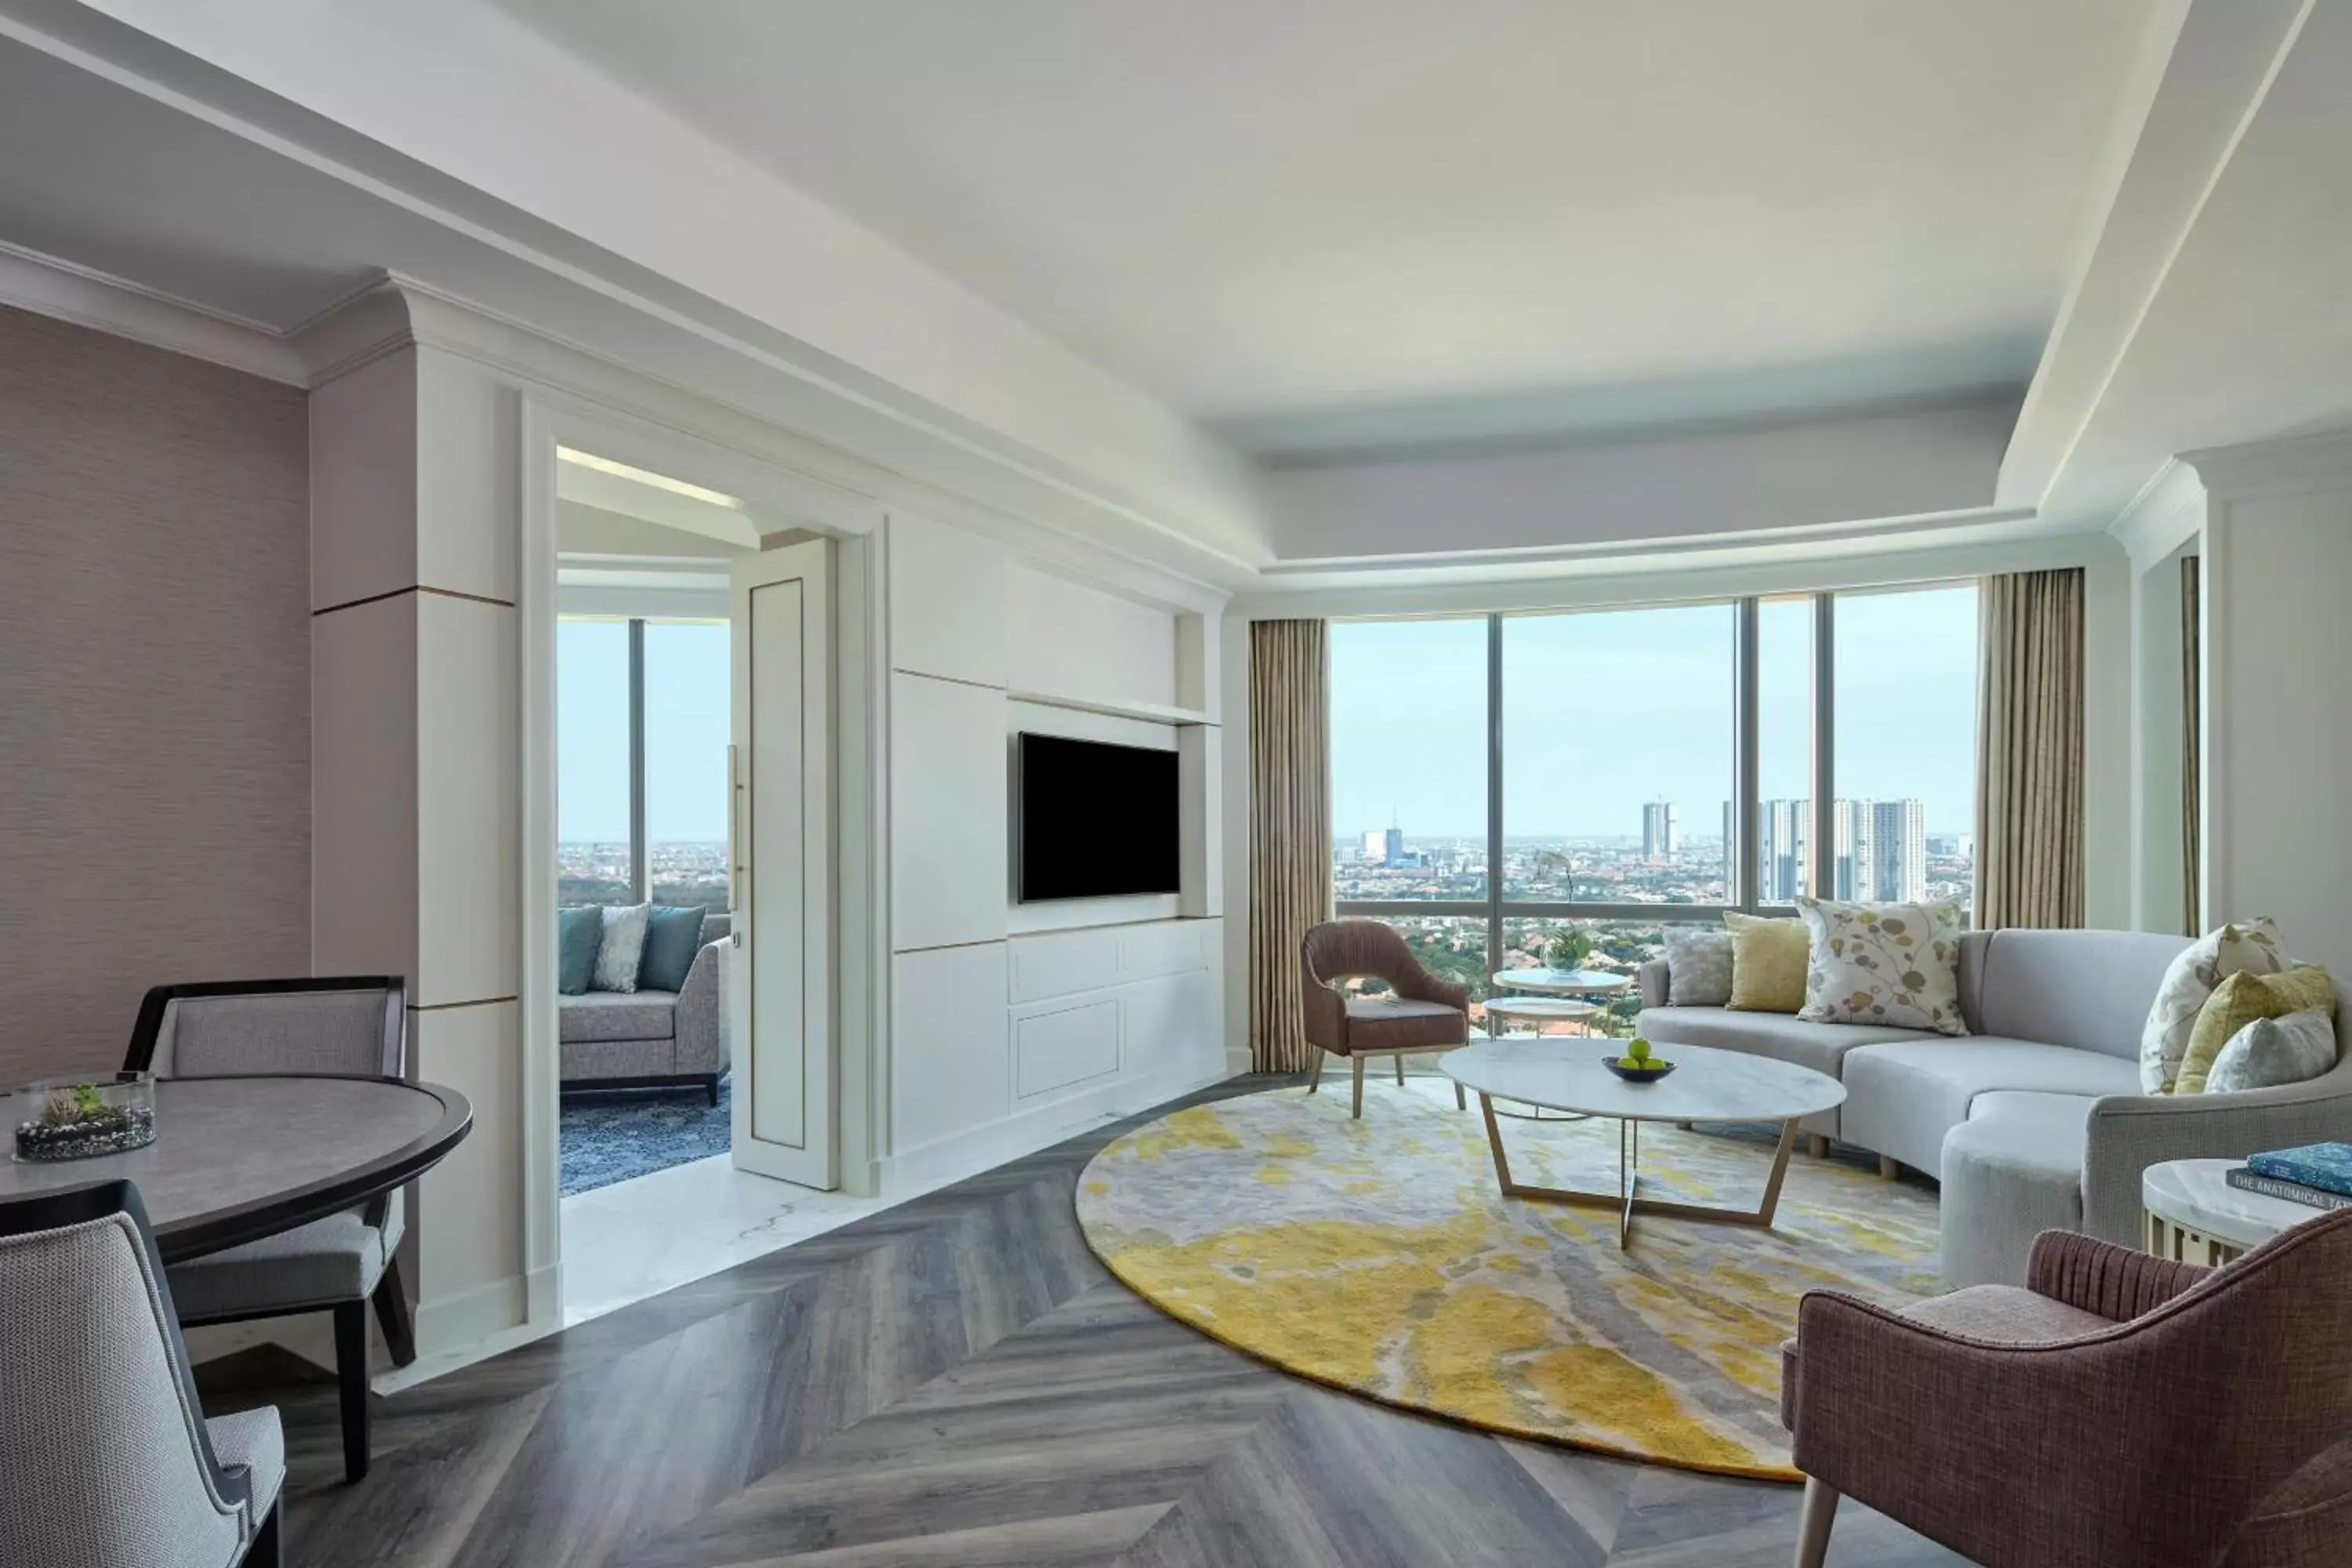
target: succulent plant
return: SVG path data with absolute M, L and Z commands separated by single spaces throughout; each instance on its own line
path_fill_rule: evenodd
M 1545 951 L 1546 963 L 1551 967 L 1565 970 L 1578 969 L 1592 952 L 1591 937 L 1580 928 L 1559 932 L 1550 940 Z

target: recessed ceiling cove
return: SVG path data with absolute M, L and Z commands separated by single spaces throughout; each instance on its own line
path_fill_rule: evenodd
M 1043 0 L 636 4 L 635 0 L 498 0 L 545 37 L 1094 359 L 1259 452 L 1446 437 L 1601 429 L 2021 385 L 2031 375 L 2087 239 L 2126 80 L 2165 8 L 2147 0 L 1694 0 L 1670 5 L 1481 0 L 1193 0 L 1181 5 Z

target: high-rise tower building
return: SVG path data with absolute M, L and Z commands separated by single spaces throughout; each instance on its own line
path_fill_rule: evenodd
M 1926 841 L 1923 802 L 1910 797 L 1900 801 L 1834 800 L 1827 897 L 1869 902 L 1919 902 L 1927 897 Z M 1807 893 L 1807 848 L 1813 831 L 1810 799 L 1759 800 L 1754 851 L 1759 870 L 1758 898 L 1764 903 L 1786 903 Z M 1725 805 L 1726 837 L 1729 839 L 1733 813 Z
M 1924 804 L 1916 798 L 1866 803 L 1872 816 L 1870 870 L 1871 898 L 1877 901 L 1919 902 L 1925 900 L 1927 890 Z
M 1811 837 L 1811 806 L 1809 799 L 1780 799 L 1759 801 L 1756 851 L 1759 868 L 1759 897 L 1764 902 L 1785 903 L 1806 893 L 1807 847 Z
M 1643 857 L 1646 861 L 1658 862 L 1670 859 L 1676 851 L 1678 829 L 1676 809 L 1673 804 L 1656 800 L 1643 806 Z

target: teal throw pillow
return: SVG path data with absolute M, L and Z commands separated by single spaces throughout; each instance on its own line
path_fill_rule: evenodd
M 562 909 L 559 915 L 559 992 L 565 995 L 583 995 L 589 990 L 601 940 L 601 909 L 593 907 Z
M 695 957 L 701 946 L 705 910 L 700 907 L 688 908 L 656 906 L 651 911 L 638 973 L 638 988 L 676 992 L 682 989 Z

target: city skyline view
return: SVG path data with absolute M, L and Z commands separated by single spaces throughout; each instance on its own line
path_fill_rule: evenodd
M 1734 773 L 1734 610 L 1728 604 L 1509 617 L 1504 622 L 1504 838 L 1641 842 L 1644 806 L 1662 802 L 1675 806 L 1683 837 L 1712 837 Z M 1486 620 L 1471 616 L 1446 620 L 1335 623 L 1331 628 L 1331 771 L 1334 836 L 1341 844 L 1398 823 L 1414 838 L 1484 838 L 1486 807 Z M 1916 591 L 1839 595 L 1836 605 L 1837 795 L 1847 799 L 1919 800 L 1927 837 L 1974 833 L 1977 597 L 1973 584 Z M 1797 799 L 1810 795 L 1812 679 L 1810 604 L 1772 600 L 1759 607 L 1759 795 Z

